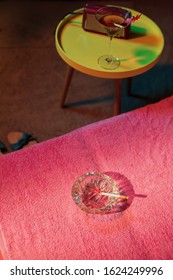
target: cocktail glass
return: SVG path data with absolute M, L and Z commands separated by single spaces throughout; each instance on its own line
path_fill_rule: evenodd
M 122 31 L 124 29 L 130 24 L 131 13 L 128 11 L 124 9 L 114 6 L 106 6 L 97 10 L 96 15 L 96 19 L 102 27 L 103 27 L 110 39 L 109 48 L 109 53 L 98 58 L 98 62 L 100 66 L 106 69 L 112 70 L 118 68 L 120 65 L 120 59 L 112 54 L 111 47 L 112 43 L 112 39 L 116 36 L 118 36 Z

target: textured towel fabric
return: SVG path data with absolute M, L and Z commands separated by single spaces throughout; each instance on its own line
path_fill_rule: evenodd
M 1 156 L 0 161 L 0 245 L 3 257 L 7 259 L 124 259 L 173 259 L 173 213 L 172 209 L 173 193 L 173 97 L 171 97 L 155 104 L 83 127 L 67 134 L 16 152 Z M 71 188 L 74 181 L 81 175 L 92 170 L 107 173 L 119 182 L 120 187 L 125 188 L 129 196 L 129 204 L 126 210 L 104 215 L 98 215 L 88 214 L 81 210 L 73 201 L 71 195 Z

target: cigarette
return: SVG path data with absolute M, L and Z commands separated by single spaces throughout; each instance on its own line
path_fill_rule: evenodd
M 128 196 L 118 194 L 112 193 L 101 192 L 100 194 L 103 195 L 114 197 L 122 199 L 128 199 Z

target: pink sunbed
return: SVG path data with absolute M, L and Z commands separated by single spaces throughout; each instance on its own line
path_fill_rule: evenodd
M 37 259 L 77 260 L 122 259 L 173 259 L 173 140 L 173 97 L 169 97 L 157 103 L 86 126 L 64 135 L 35 145 L 24 149 L 1 156 L 0 161 L 0 248 L 4 259 L 20 260 Z M 105 173 L 117 181 L 120 187 L 125 188 L 129 198 L 126 208 L 103 215 L 88 214 L 80 209 L 72 200 L 71 189 L 75 180 L 88 171 L 96 171 Z

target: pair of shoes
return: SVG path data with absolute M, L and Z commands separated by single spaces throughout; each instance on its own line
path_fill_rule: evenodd
M 12 132 L 8 133 L 7 137 L 10 147 L 12 151 L 16 151 L 23 148 L 31 146 L 38 143 L 38 140 L 30 134 L 23 132 Z M 0 155 L 6 154 L 8 151 L 3 142 L 0 141 Z
M 30 134 L 23 132 L 10 132 L 9 134 L 8 132 L 7 138 L 11 148 L 14 151 L 16 151 L 25 147 L 28 147 L 37 143 L 38 143 L 37 139 Z

